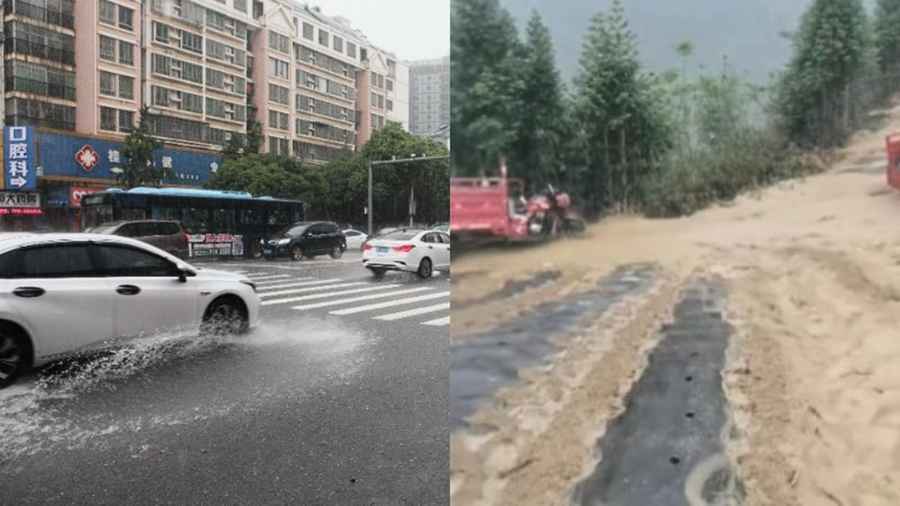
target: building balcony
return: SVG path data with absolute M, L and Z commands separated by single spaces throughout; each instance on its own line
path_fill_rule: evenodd
M 54 62 L 74 66 L 75 64 L 75 54 L 74 50 L 55 47 L 46 44 L 28 40 L 23 38 L 17 38 L 7 37 L 4 42 L 4 47 L 6 54 L 14 54 L 16 53 L 40 58 Z
M 76 100 L 76 91 L 75 87 L 54 83 L 50 83 L 22 77 L 7 75 L 5 78 L 5 92 L 19 92 L 37 95 L 74 101 Z
M 45 128 L 65 130 L 75 130 L 75 122 L 62 119 L 47 117 L 40 117 L 28 116 L 20 114 L 8 114 L 5 118 L 6 125 L 13 126 L 31 126 Z
M 4 3 L 4 14 L 21 16 L 43 22 L 49 24 L 71 29 L 74 29 L 74 16 L 71 10 L 51 10 L 35 4 L 21 0 L 6 0 Z

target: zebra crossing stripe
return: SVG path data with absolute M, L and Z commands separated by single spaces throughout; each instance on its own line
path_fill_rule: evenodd
M 446 317 L 428 321 L 422 323 L 422 325 L 431 326 L 445 326 L 449 325 L 450 321 L 450 316 L 446 316 Z
M 337 315 L 349 315 L 367 311 L 402 305 L 449 296 L 450 291 L 441 292 L 405 298 L 372 304 L 332 311 L 328 314 Z
M 396 296 L 419 292 L 433 290 L 429 287 L 422 287 L 420 288 L 416 288 L 361 296 L 304 305 L 295 306 L 291 308 L 297 310 L 306 310 L 351 303 Z
M 449 310 L 450 306 L 449 302 L 438 304 L 429 306 L 421 307 L 399 312 L 387 314 L 375 317 L 374 319 L 386 321 L 392 321 L 423 314 L 445 310 Z
M 287 274 L 268 274 L 262 275 L 252 274 L 248 274 L 247 277 L 254 281 L 269 280 L 281 278 L 288 278 L 291 276 Z
M 285 283 L 286 280 L 279 280 L 268 283 L 279 283 L 273 285 L 271 284 L 257 283 L 258 291 L 275 290 L 283 288 L 287 288 L 303 286 L 313 286 L 339 282 L 343 280 L 337 278 L 333 278 L 331 279 L 321 280 L 289 282 Z M 308 278 L 299 278 L 302 279 L 310 279 Z
M 288 303 L 327 298 L 341 295 L 345 295 L 375 291 L 399 287 L 399 284 L 390 284 L 388 285 L 382 285 L 371 287 L 353 289 L 321 294 L 317 294 L 295 297 L 262 301 L 259 305 L 265 306 Z
M 367 284 L 371 284 L 368 282 L 351 282 L 349 283 L 343 283 L 331 284 L 301 288 L 280 290 L 272 292 L 260 293 L 259 295 L 261 298 L 295 294 L 339 288 L 343 288 Z

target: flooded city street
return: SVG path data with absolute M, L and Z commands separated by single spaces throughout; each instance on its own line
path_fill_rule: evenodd
M 291 262 L 239 262 L 209 266 L 243 272 L 257 281 L 263 301 L 260 326 L 246 336 L 201 338 L 172 333 L 129 341 L 121 347 L 52 364 L 0 392 L 0 503 L 33 504 L 119 504 L 136 501 L 161 504 L 208 503 L 213 497 L 233 503 L 376 504 L 442 503 L 447 501 L 446 365 L 447 326 L 422 325 L 443 315 L 434 309 L 386 321 L 376 317 L 433 305 L 449 286 L 446 275 L 425 281 L 406 275 L 389 275 L 377 282 L 359 266 L 358 254 L 348 254 L 344 259 Z M 427 299 L 368 309 L 369 302 L 345 303 L 348 299 L 363 296 L 392 296 L 410 291 Z M 348 315 L 330 313 L 351 307 L 363 308 Z

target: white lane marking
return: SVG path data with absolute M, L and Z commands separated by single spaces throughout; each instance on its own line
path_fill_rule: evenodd
M 310 300 L 327 298 L 342 295 L 367 292 L 395 288 L 402 285 L 396 284 L 389 284 L 372 287 L 362 288 L 319 294 L 310 295 L 280 299 L 267 300 L 260 303 L 261 306 L 280 304 Z
M 357 286 L 365 284 L 371 284 L 368 282 L 351 282 L 349 283 L 341 283 L 331 284 L 301 288 L 280 290 L 273 292 L 260 293 L 259 297 L 269 297 L 302 293 L 340 288 L 344 288 L 353 286 Z
M 291 275 L 283 274 L 274 274 L 262 273 L 260 274 L 247 274 L 246 276 L 252 280 L 256 281 L 269 280 L 281 278 L 287 278 Z
M 328 314 L 337 315 L 348 315 L 368 311 L 390 307 L 409 304 L 422 301 L 435 299 L 443 297 L 449 297 L 450 291 L 441 292 L 406 298 L 355 307 L 332 311 Z
M 330 279 L 322 280 L 304 281 L 284 283 L 288 280 L 279 280 L 273 283 L 281 283 L 279 284 L 263 284 L 257 283 L 258 291 L 273 290 L 283 288 L 288 288 L 300 286 L 311 286 L 332 283 L 343 281 L 338 278 L 332 278 Z M 311 278 L 299 278 L 302 279 L 313 279 Z
M 422 323 L 422 325 L 431 326 L 446 326 L 450 324 L 450 316 L 446 316 L 446 317 L 428 321 Z
M 410 317 L 413 316 L 450 309 L 450 302 L 417 308 L 399 312 L 387 314 L 375 317 L 374 319 L 386 321 L 392 321 Z
M 432 290 L 430 287 L 421 287 L 412 289 L 395 291 L 355 297 L 304 305 L 295 306 L 291 309 L 298 310 L 306 310 L 351 303 L 408 294 L 413 293 Z

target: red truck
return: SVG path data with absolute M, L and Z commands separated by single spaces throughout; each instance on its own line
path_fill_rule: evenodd
M 451 199 L 451 235 L 456 239 L 464 241 L 477 239 L 519 241 L 530 240 L 543 240 L 569 232 L 584 231 L 584 221 L 573 211 L 569 195 L 550 186 L 543 192 L 526 200 L 523 182 L 519 179 L 507 177 L 505 164 L 501 164 L 501 177 L 467 178 L 452 178 L 450 191 Z
M 888 184 L 896 189 L 900 190 L 900 134 L 891 134 L 886 137 L 887 164 L 886 171 L 887 180 Z

